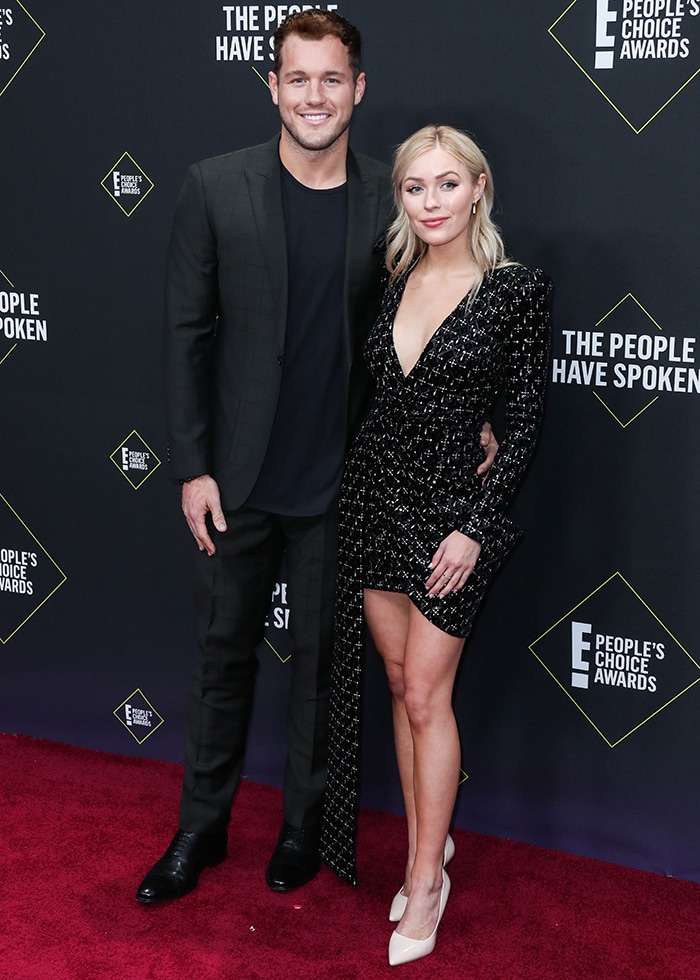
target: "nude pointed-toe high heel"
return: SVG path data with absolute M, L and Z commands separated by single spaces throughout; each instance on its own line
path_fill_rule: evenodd
M 390 938 L 388 953 L 388 959 L 391 966 L 399 965 L 414 961 L 424 957 L 433 952 L 436 942 L 436 934 L 442 918 L 450 891 L 451 882 L 444 868 L 442 874 L 442 885 L 440 895 L 438 919 L 430 936 L 422 940 L 418 940 L 399 934 L 395 929 Z
M 389 918 L 389 922 L 398 922 L 402 918 L 405 911 L 408 899 L 403 890 L 403 885 L 402 888 L 397 892 L 392 901 L 390 909 Z
M 403 885 L 393 898 L 389 915 L 389 921 L 394 922 L 399 922 L 405 911 L 408 899 L 403 890 Z M 448 832 L 445 844 L 443 855 L 443 869 L 452 860 L 455 854 L 455 843 Z

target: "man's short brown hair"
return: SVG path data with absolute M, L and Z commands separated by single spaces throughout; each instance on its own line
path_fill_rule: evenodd
M 343 17 L 334 11 L 320 8 L 314 8 L 288 15 L 274 33 L 274 72 L 279 76 L 282 60 L 282 49 L 284 42 L 290 35 L 294 34 L 306 40 L 321 40 L 328 36 L 337 37 L 347 49 L 349 62 L 355 80 L 361 71 L 361 36 L 359 31 Z

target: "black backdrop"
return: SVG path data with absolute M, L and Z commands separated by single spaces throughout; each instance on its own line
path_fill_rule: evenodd
M 501 227 L 513 256 L 546 269 L 555 283 L 554 359 L 543 442 L 513 513 L 527 534 L 489 595 L 462 665 L 455 699 L 463 745 L 463 775 L 456 824 L 700 881 L 698 753 L 698 520 L 699 278 L 697 274 L 700 68 L 700 4 L 695 0 L 544 0 L 532 3 L 447 0 L 434 10 L 414 0 L 342 0 L 338 8 L 364 31 L 368 91 L 353 128 L 354 146 L 387 161 L 399 140 L 430 120 L 471 130 L 494 164 Z M 180 760 L 187 686 L 194 656 L 190 585 L 191 543 L 167 474 L 160 373 L 163 261 L 172 208 L 188 163 L 268 138 L 278 125 L 265 85 L 270 35 L 285 7 L 214 2 L 0 0 L 0 679 L 0 729 L 135 755 Z M 253 779 L 280 784 L 288 650 L 283 572 L 264 646 L 246 773 Z M 387 693 L 375 656 L 368 655 L 362 803 L 384 809 L 399 809 Z

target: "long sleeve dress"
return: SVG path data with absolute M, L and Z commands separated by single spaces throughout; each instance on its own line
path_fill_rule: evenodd
M 544 273 L 513 264 L 489 272 L 471 304 L 467 295 L 438 327 L 409 373 L 404 376 L 393 341 L 393 324 L 407 278 L 388 289 L 377 321 L 366 342 L 365 355 L 377 388 L 374 404 L 358 434 L 349 456 L 341 497 L 340 567 L 331 696 L 328 787 L 325 806 L 321 848 L 323 859 L 341 878 L 356 883 L 355 846 L 363 627 L 362 588 L 403 592 L 430 621 L 450 635 L 467 637 L 488 585 L 522 533 L 505 514 L 534 450 L 542 418 L 549 359 L 549 314 L 550 284 Z M 431 559 L 442 540 L 456 528 L 480 543 L 483 549 L 464 587 L 441 598 L 428 596 L 425 586 Z M 476 472 L 484 454 L 479 442 L 481 428 L 501 390 L 505 397 L 505 433 L 485 484 Z

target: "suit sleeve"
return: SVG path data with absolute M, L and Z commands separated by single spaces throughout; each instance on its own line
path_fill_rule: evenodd
M 542 420 L 548 373 L 550 345 L 550 307 L 551 283 L 540 271 L 532 272 L 522 267 L 514 267 L 513 281 L 508 285 L 504 312 L 505 377 L 504 382 L 505 404 L 505 434 L 487 479 L 467 521 L 459 530 L 483 544 L 493 523 L 504 516 L 523 477 L 535 449 Z
M 190 168 L 178 199 L 169 244 L 167 262 L 165 316 L 165 371 L 166 413 L 171 471 L 176 480 L 211 472 L 210 376 L 218 303 L 216 238 L 208 215 L 201 170 L 197 164 Z

